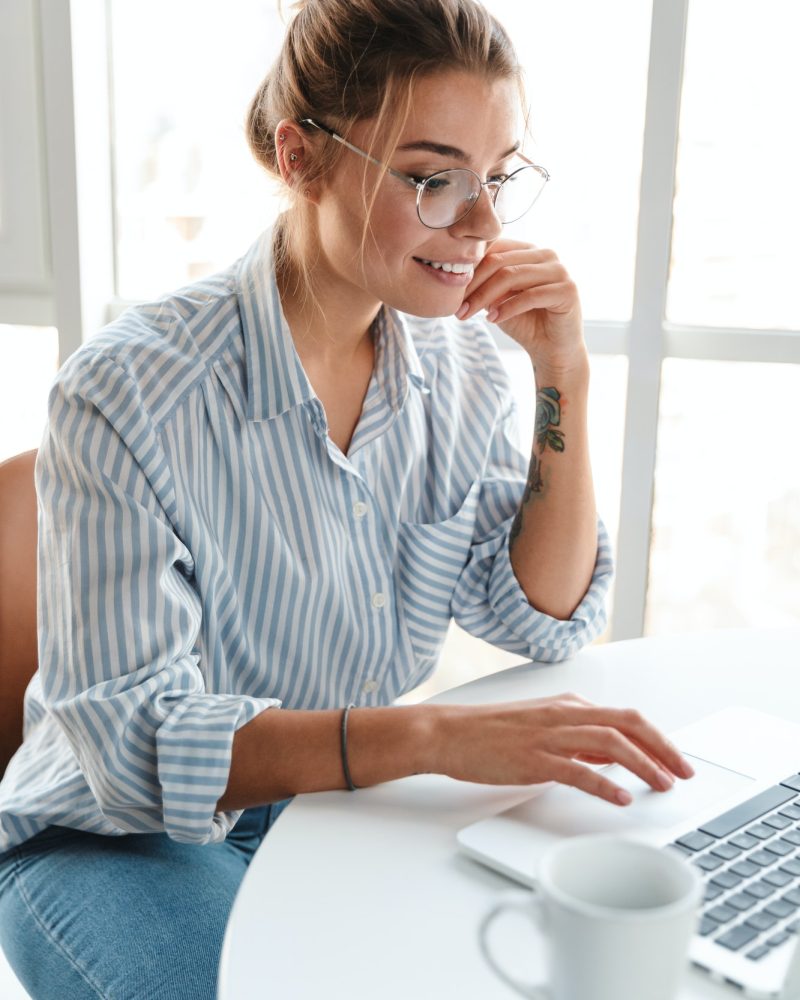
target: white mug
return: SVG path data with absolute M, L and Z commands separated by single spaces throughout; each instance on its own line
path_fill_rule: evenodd
M 486 959 L 499 977 L 522 995 L 537 1000 L 672 1000 L 677 994 L 687 962 L 688 946 L 697 921 L 697 909 L 702 893 L 702 881 L 695 868 L 670 851 L 614 835 L 600 834 L 571 837 L 551 847 L 540 859 L 537 889 L 498 904 L 485 916 L 480 928 L 480 944 Z M 499 964 L 489 948 L 488 929 L 498 914 L 509 909 L 523 910 L 545 935 L 547 948 L 548 984 L 533 985 L 511 977 Z

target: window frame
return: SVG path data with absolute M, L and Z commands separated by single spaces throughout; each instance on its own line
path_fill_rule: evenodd
M 586 341 L 590 353 L 624 355 L 629 359 L 616 577 L 610 637 L 615 640 L 639 637 L 644 631 L 649 570 L 662 362 L 667 358 L 800 364 L 800 331 L 715 328 L 671 323 L 665 319 L 670 257 L 681 95 L 689 0 L 653 0 L 652 8 L 632 314 L 629 322 L 585 322 Z M 82 341 L 132 303 L 115 297 L 113 190 L 110 138 L 109 0 L 23 0 L 36 7 L 41 51 L 43 109 L 53 282 L 52 299 L 62 362 Z M 497 338 L 502 347 L 517 346 L 501 334 Z M 0 322 L 4 305 L 0 295 Z

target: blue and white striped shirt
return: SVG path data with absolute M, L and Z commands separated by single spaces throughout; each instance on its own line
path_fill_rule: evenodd
M 25 696 L 25 739 L 0 784 L 0 851 L 55 823 L 107 835 L 165 831 L 176 840 L 201 844 L 223 840 L 241 813 L 214 813 L 227 783 L 233 733 L 265 708 L 313 709 L 388 704 L 432 673 L 452 616 L 465 630 L 507 650 L 547 662 L 567 658 L 603 630 L 612 555 L 601 523 L 595 576 L 571 621 L 556 620 L 529 606 L 507 556 L 509 531 L 523 492 L 530 457 L 519 450 L 510 384 L 490 332 L 482 321 L 420 320 L 383 308 L 374 327 L 375 367 L 347 456 L 328 438 L 325 411 L 303 370 L 279 304 L 268 229 L 241 259 L 223 272 L 127 311 L 73 354 L 56 378 L 36 471 L 39 500 L 39 668 Z

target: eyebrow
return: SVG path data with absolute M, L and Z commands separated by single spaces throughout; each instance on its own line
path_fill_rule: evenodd
M 398 151 L 420 150 L 430 152 L 443 157 L 454 159 L 464 162 L 470 162 L 471 157 L 459 148 L 426 140 L 422 140 L 403 144 L 397 147 Z M 521 142 L 517 141 L 512 147 L 500 156 L 498 160 L 505 159 L 519 150 Z

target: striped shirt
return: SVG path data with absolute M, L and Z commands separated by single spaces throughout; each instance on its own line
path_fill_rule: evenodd
M 223 840 L 241 813 L 214 811 L 227 783 L 234 732 L 264 710 L 386 705 L 418 685 L 434 670 L 451 618 L 472 634 L 524 657 L 553 662 L 570 656 L 602 632 L 612 563 L 607 535 L 600 521 L 597 564 L 589 590 L 569 621 L 556 620 L 530 606 L 509 564 L 508 534 L 524 490 L 529 457 L 519 449 L 510 383 L 490 332 L 482 320 L 417 319 L 383 307 L 374 325 L 375 366 L 347 456 L 328 437 L 325 411 L 305 373 L 279 305 L 268 229 L 232 267 L 150 303 L 134 306 L 84 344 L 59 371 L 50 396 L 49 419 L 35 469 L 39 502 L 39 669 L 26 692 L 25 739 L 0 784 L 0 851 L 54 823 L 106 835 L 164 831 L 175 840 L 201 844 Z

